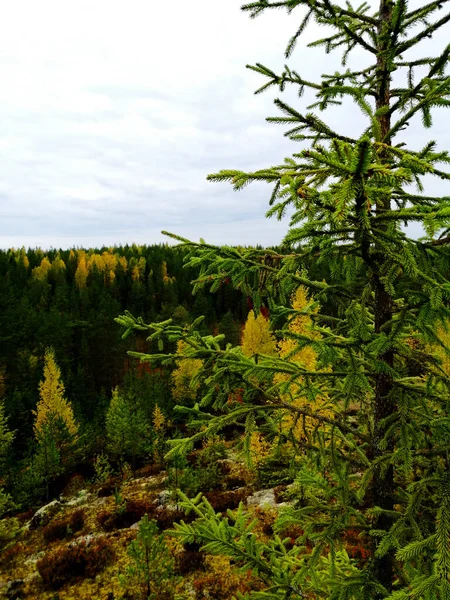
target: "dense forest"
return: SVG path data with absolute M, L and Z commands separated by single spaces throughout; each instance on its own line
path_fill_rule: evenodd
M 143 369 L 136 359 L 127 358 L 127 350 L 134 349 L 151 352 L 153 348 L 142 334 L 125 341 L 115 318 L 127 310 L 149 322 L 170 319 L 182 326 L 204 315 L 203 327 L 205 331 L 223 332 L 229 342 L 238 343 L 241 327 L 249 311 L 247 298 L 225 283 L 214 293 L 192 295 L 191 281 L 196 277 L 196 269 L 183 269 L 183 257 L 187 254 L 182 249 L 166 245 L 43 252 L 39 249 L 0 251 L 0 358 L 1 396 L 10 427 L 16 434 L 8 453 L 10 490 L 17 492 L 17 480 L 23 481 L 23 469 L 35 451 L 35 437 L 33 433 L 34 413 L 39 400 L 39 383 L 42 379 L 45 353 L 52 349 L 64 383 L 66 396 L 70 400 L 76 419 L 89 441 L 89 448 L 85 448 L 84 461 L 101 452 L 105 417 L 113 389 L 118 386 L 138 395 L 148 416 L 157 403 L 168 417 L 175 402 L 171 394 L 170 371 Z M 28 492 L 37 495 L 36 481 L 32 480 Z
M 450 199 L 448 194 L 450 154 L 434 141 L 410 134 L 431 128 L 438 109 L 450 107 L 449 44 L 437 49 L 427 43 L 449 22 L 448 0 L 435 0 L 411 9 L 407 0 L 380 0 L 378 9 L 325 0 L 260 0 L 241 7 L 253 17 L 283 7 L 290 13 L 304 12 L 294 27 L 284 54 L 289 61 L 299 39 L 312 24 L 324 26 L 324 36 L 308 44 L 341 53 L 343 69 L 308 80 L 287 65 L 278 73 L 260 63 L 248 67 L 264 79 L 258 91 L 292 88 L 309 99 L 305 112 L 276 97 L 277 116 L 267 119 L 282 126 L 297 150 L 283 161 L 250 173 L 230 168 L 208 175 L 208 181 L 231 184 L 235 191 L 262 180 L 273 187 L 267 216 L 290 220 L 281 248 L 215 246 L 169 234 L 179 245 L 48 252 L 18 250 L 0 253 L 1 298 L 0 519 L 1 568 L 16 577 L 5 584 L 6 597 L 77 598 L 160 600 L 202 599 L 309 600 L 450 600 Z M 329 124 L 327 111 L 351 105 L 359 109 L 367 124 L 357 137 L 345 130 L 345 118 Z M 424 185 L 434 177 L 441 195 L 428 195 Z M 365 67 L 346 66 L 354 56 L 366 58 Z

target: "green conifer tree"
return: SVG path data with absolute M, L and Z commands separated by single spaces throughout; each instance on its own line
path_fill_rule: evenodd
M 141 456 L 149 449 L 148 430 L 144 414 L 139 405 L 135 396 L 130 393 L 125 395 L 121 393 L 117 387 L 113 391 L 111 401 L 106 416 L 107 449 L 117 459 L 121 460 L 128 458 L 132 461 L 133 474 L 135 474 L 137 458 Z
M 2 399 L 0 399 L 0 475 L 2 472 L 2 470 L 12 443 L 14 439 L 15 432 L 14 432 L 9 429 L 7 415 L 6 417 L 4 403 Z
M 219 332 L 225 336 L 225 343 L 230 343 L 233 345 L 239 345 L 240 339 L 240 326 L 238 322 L 234 320 L 230 310 L 225 313 L 219 324 Z
M 140 523 L 136 540 L 132 541 L 128 548 L 128 554 L 131 559 L 131 564 L 127 567 L 125 575 L 121 577 L 122 584 L 126 587 L 131 587 L 138 591 L 136 598 L 140 600 L 154 600 L 161 598 L 172 599 L 177 581 L 174 571 L 175 562 L 166 544 L 163 534 L 159 534 L 157 523 L 153 520 L 149 521 L 146 514 Z
M 5 413 L 5 409 L 3 400 L 0 394 L 0 480 L 3 484 L 6 473 L 6 469 L 5 468 L 9 452 L 16 432 L 10 430 L 7 417 Z M 0 484 L 0 518 L 2 517 L 7 507 L 10 503 L 10 499 L 9 495 L 5 493 L 2 486 Z M 1 371 L 0 373 L 0 379 L 1 377 Z
M 212 181 L 229 181 L 237 190 L 256 180 L 274 184 L 268 215 L 282 218 L 289 207 L 292 213 L 283 253 L 267 250 L 220 248 L 175 237 L 191 250 L 187 263 L 203 265 L 195 289 L 210 285 L 213 292 L 226 277 L 251 297 L 257 310 L 265 297 L 275 317 L 307 313 L 321 337 L 284 330 L 278 336 L 296 341 L 295 355 L 310 346 L 318 357 L 314 369 L 285 357 L 263 357 L 256 363 L 232 349 L 220 352 L 219 339 L 199 334 L 194 325 L 187 331 L 167 323 L 150 325 L 151 336 L 188 339 L 196 357 L 203 360 L 208 387 L 201 405 L 222 409 L 222 415 L 204 415 L 208 426 L 189 440 L 179 440 L 172 453 L 229 423 L 252 423 L 252 416 L 282 410 L 328 424 L 309 446 L 296 482 L 302 491 L 303 505 L 282 512 L 275 527 L 281 536 L 287 525 L 300 525 L 304 532 L 290 551 L 278 536 L 264 543 L 257 539 L 243 510 L 231 523 L 216 516 L 205 500 L 184 501 L 200 517 L 193 524 L 176 526 L 181 539 L 202 539 L 208 551 L 227 554 L 260 577 L 267 589 L 254 598 L 413 599 L 450 599 L 450 465 L 448 460 L 450 380 L 433 351 L 418 351 L 414 339 L 430 348 L 435 344 L 450 352 L 439 332 L 449 317 L 450 283 L 448 277 L 450 230 L 450 198 L 427 195 L 422 185 L 425 174 L 448 182 L 449 155 L 430 140 L 423 148 L 407 148 L 400 133 L 420 116 L 425 129 L 432 126 L 432 111 L 450 105 L 450 77 L 446 75 L 450 45 L 433 57 L 418 55 L 422 43 L 450 21 L 450 12 L 442 11 L 449 0 L 435 0 L 411 10 L 407 0 L 380 0 L 377 12 L 364 3 L 357 8 L 336 0 L 258 0 L 242 7 L 254 17 L 272 8 L 286 8 L 289 13 L 304 12 L 286 50 L 286 59 L 312 20 L 332 30 L 325 37 L 309 44 L 343 52 L 343 65 L 355 51 L 366 53 L 368 64 L 364 69 L 346 69 L 309 81 L 288 66 L 279 74 L 259 63 L 249 67 L 267 79 L 258 92 L 273 87 L 312 91 L 317 100 L 304 111 L 277 98 L 275 104 L 282 114 L 267 120 L 289 127 L 286 137 L 310 144 L 279 165 L 250 173 L 230 169 L 208 177 Z M 318 113 L 351 100 L 367 119 L 367 127 L 356 138 L 332 127 Z M 316 309 L 314 303 L 301 311 L 286 308 L 290 293 L 301 284 L 311 291 L 320 307 L 333 303 L 333 316 Z M 368 556 L 356 564 L 342 553 L 348 531 L 357 528 Z M 310 398 L 313 407 L 325 389 L 331 417 L 283 400 L 288 395 Z M 302 269 L 305 264 L 327 265 L 331 276 L 327 282 L 313 280 Z M 226 398 L 232 386 L 245 388 L 239 406 L 227 405 Z M 400 226 L 420 223 L 426 235 L 420 240 L 411 237 Z M 126 314 L 119 321 L 129 329 L 145 325 Z M 422 373 L 412 376 L 408 367 L 413 360 L 423 363 Z M 360 406 L 352 421 L 347 417 L 350 405 Z M 152 356 L 145 360 L 168 360 L 168 356 Z M 283 374 L 282 380 L 270 385 L 277 373 Z M 263 394 L 266 403 L 252 401 Z

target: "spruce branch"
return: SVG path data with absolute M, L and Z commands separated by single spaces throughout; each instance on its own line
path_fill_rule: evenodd
M 358 14 L 349 15 L 347 11 L 338 8 L 338 13 L 335 9 L 335 7 L 330 0 L 323 0 L 324 5 L 331 15 L 332 17 L 332 24 L 338 29 L 342 31 L 351 39 L 366 50 L 373 54 L 377 53 L 376 48 L 367 43 L 355 30 L 349 28 L 345 21 L 342 17 L 350 16 L 353 18 L 351 19 L 358 18 Z
M 438 21 L 426 27 L 422 31 L 412 38 L 398 45 L 395 51 L 395 56 L 399 56 L 409 49 L 416 45 L 425 38 L 430 38 L 434 32 L 450 21 L 450 13 L 448 13 Z M 445 2 L 448 0 L 444 0 Z
M 268 117 L 266 120 L 270 122 L 280 123 L 296 121 L 302 124 L 306 128 L 310 129 L 316 133 L 324 136 L 329 139 L 336 139 L 354 144 L 356 140 L 339 134 L 334 131 L 312 113 L 303 115 L 287 104 L 278 98 L 274 100 L 274 103 L 288 118 L 272 117 Z
M 415 9 L 407 13 L 405 17 L 405 27 L 409 27 L 418 21 L 424 21 L 429 15 L 437 10 L 441 10 L 450 0 L 433 0 L 433 1 L 417 9 Z

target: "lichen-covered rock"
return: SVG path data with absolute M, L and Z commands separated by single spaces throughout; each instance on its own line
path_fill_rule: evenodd
M 18 600 L 24 598 L 24 592 L 23 588 L 25 583 L 23 579 L 16 579 L 8 582 L 4 591 L 5 597 L 9 600 Z
M 37 562 L 37 561 L 45 555 L 45 551 L 40 551 L 26 558 L 24 562 L 25 565 L 34 566 Z
M 194 586 L 192 582 L 186 582 L 184 586 L 184 591 L 186 600 L 195 600 L 197 597 L 196 591 Z
M 61 509 L 62 505 L 59 500 L 53 500 L 53 501 L 37 510 L 32 518 L 29 523 L 29 528 L 32 529 L 48 524 L 52 517 Z
M 82 505 L 87 503 L 92 495 L 86 490 L 83 489 L 78 492 L 77 495 L 70 499 L 66 501 L 65 502 L 66 506 L 73 507 Z
M 275 492 L 273 488 L 256 491 L 252 496 L 247 498 L 247 505 L 254 505 L 258 506 L 262 508 L 267 507 L 271 507 L 273 508 L 277 506 L 277 504 L 275 496 Z
M 72 541 L 67 544 L 67 547 L 73 547 L 78 545 L 83 544 L 89 545 L 94 543 L 103 538 L 106 538 L 105 534 L 101 533 L 97 534 L 89 534 L 81 536 Z
M 172 496 L 172 492 L 168 490 L 162 490 L 157 496 L 156 503 L 161 506 L 166 506 L 171 503 Z

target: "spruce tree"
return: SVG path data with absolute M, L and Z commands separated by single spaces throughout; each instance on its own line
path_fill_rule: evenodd
M 8 419 L 5 413 L 5 408 L 4 403 L 2 398 L 0 398 L 0 473 L 3 475 L 2 471 L 8 454 L 16 432 L 10 430 L 8 423 Z
M 149 449 L 148 434 L 148 424 L 146 423 L 145 416 L 137 401 L 136 395 L 132 392 L 124 394 L 116 387 L 112 392 L 111 401 L 106 416 L 107 449 L 115 458 L 121 461 L 130 457 L 134 476 L 136 471 L 136 461 L 140 457 Z
M 11 446 L 16 432 L 10 430 L 8 423 L 8 419 L 5 413 L 5 409 L 3 400 L 0 393 L 0 483 L 4 484 L 6 479 L 7 471 L 6 465 Z M 0 485 L 0 519 L 3 515 L 3 514 L 10 503 L 10 496 L 4 492 L 2 485 Z M 0 373 L 0 384 L 1 382 L 1 371 Z
M 284 8 L 290 13 L 304 12 L 286 50 L 287 60 L 312 20 L 331 29 L 331 33 L 309 45 L 342 52 L 343 67 L 355 51 L 367 53 L 368 65 L 362 69 L 346 69 L 309 81 L 287 65 L 280 74 L 259 63 L 248 67 L 267 79 L 259 90 L 294 86 L 300 95 L 308 89 L 317 100 L 305 110 L 277 98 L 274 102 L 281 114 L 267 120 L 288 127 L 285 136 L 304 146 L 281 164 L 251 173 L 227 169 L 208 177 L 212 181 L 229 181 L 237 191 L 255 180 L 274 184 L 268 215 L 282 218 L 290 208 L 290 223 L 282 251 L 231 248 L 192 243 L 175 235 L 190 251 L 186 263 L 203 267 L 194 288 L 216 290 L 225 279 L 252 297 L 256 312 L 266 302 L 276 323 L 290 315 L 308 314 L 320 336 L 281 329 L 279 339 L 295 340 L 297 353 L 310 346 L 318 358 L 313 367 L 282 357 L 260 357 L 256 363 L 233 349 L 220 350 L 220 337 L 200 335 L 195 323 L 187 331 L 167 323 L 146 325 L 127 314 L 119 320 L 128 330 L 148 328 L 151 337 L 187 341 L 191 357 L 202 359 L 207 390 L 199 407 L 221 409 L 221 415 L 196 410 L 195 417 L 207 426 L 191 438 L 174 444 L 173 453 L 230 423 L 250 425 L 256 414 L 268 418 L 281 410 L 328 425 L 309 444 L 296 483 L 303 494 L 297 506 L 280 514 L 276 527 L 281 536 L 287 525 L 298 524 L 305 531 L 291 550 L 277 535 L 267 542 L 257 539 L 243 510 L 229 522 L 218 517 L 204 499 L 183 500 L 199 517 L 193 524 L 177 526 L 177 534 L 184 540 L 202 540 L 207 551 L 228 554 L 267 584 L 260 598 L 388 598 L 392 600 L 450 598 L 450 549 L 449 378 L 433 345 L 448 357 L 450 351 L 441 332 L 448 330 L 450 287 L 448 278 L 450 231 L 450 198 L 427 195 L 422 184 L 425 175 L 450 180 L 445 168 L 450 157 L 431 140 L 421 148 L 406 148 L 401 133 L 409 125 L 431 128 L 433 110 L 450 105 L 450 77 L 446 76 L 450 45 L 434 56 L 417 57 L 421 44 L 450 21 L 449 0 L 435 0 L 411 10 L 407 0 L 380 0 L 376 13 L 365 3 L 358 7 L 331 0 L 262 0 L 242 6 L 253 18 L 273 8 Z M 367 126 L 358 138 L 332 128 L 318 113 L 351 100 L 367 119 Z M 300 311 L 286 308 L 290 294 L 300 285 L 306 286 L 319 306 L 333 305 L 333 315 L 317 310 L 314 303 Z M 358 530 L 369 556 L 356 564 L 343 554 L 348 530 Z M 302 268 L 307 265 L 326 265 L 331 275 L 327 281 L 312 280 Z M 421 240 L 411 237 L 402 224 L 420 224 L 425 232 Z M 231 389 L 243 388 L 242 404 L 226 403 Z M 325 393 L 331 415 L 318 412 L 313 408 Z M 170 361 L 176 357 L 160 354 L 144 359 Z M 294 400 L 299 396 L 310 400 L 310 406 L 297 406 Z M 349 409 L 357 404 L 357 415 L 349 419 Z

